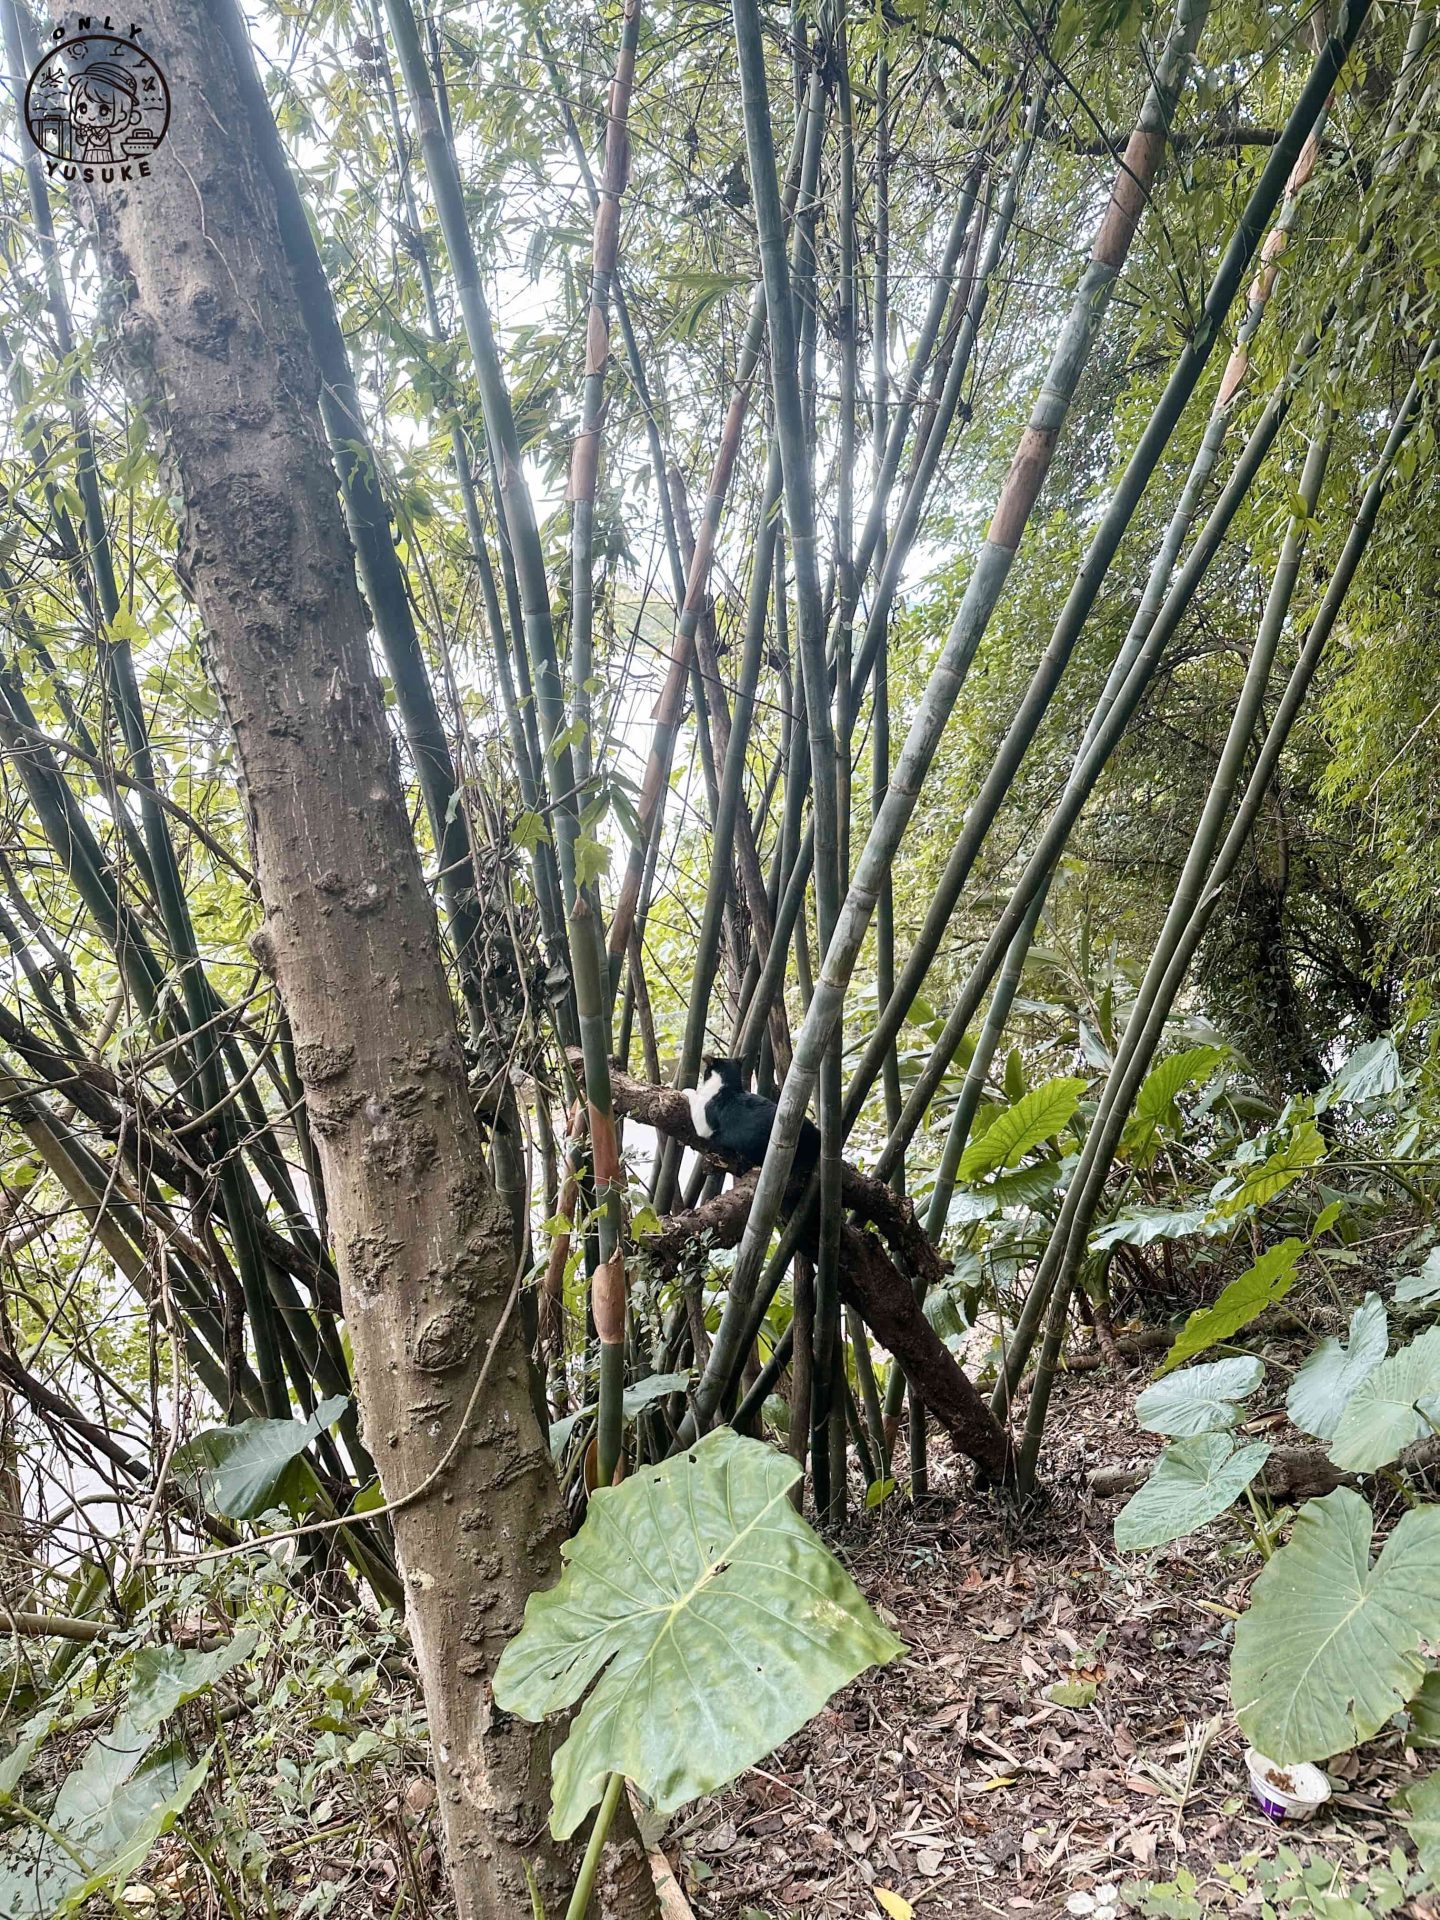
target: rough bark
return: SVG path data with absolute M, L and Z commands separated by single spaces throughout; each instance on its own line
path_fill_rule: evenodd
M 432 909 L 409 827 L 368 645 L 367 624 L 318 411 L 318 376 L 279 239 L 273 194 L 249 142 L 232 56 L 207 22 L 204 0 L 155 0 L 149 27 L 172 86 L 173 124 L 144 181 L 92 188 L 98 229 L 117 291 L 120 325 L 169 452 L 182 502 L 182 571 L 204 619 L 211 665 L 235 733 L 265 915 L 253 946 L 284 996 L 320 1157 L 368 1442 L 391 1500 L 418 1487 L 450 1444 L 512 1289 L 509 1220 L 492 1187 L 472 1110 Z M 547 1901 L 558 1899 L 566 1873 L 547 1838 L 548 1739 L 493 1710 L 489 1677 L 531 1590 L 556 1576 L 563 1523 L 547 1449 L 532 1410 L 518 1316 L 510 1316 L 467 1436 L 433 1489 L 394 1516 L 460 1914 L 467 1920 L 529 1911 L 522 1861 L 535 1863 Z

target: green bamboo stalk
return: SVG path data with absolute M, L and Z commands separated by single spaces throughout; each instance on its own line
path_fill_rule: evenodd
M 1315 613 L 1223 844 L 1214 849 L 1260 713 L 1267 673 L 1256 688 L 1256 656 L 1275 650 L 1257 643 L 1242 698 L 1166 920 L 1119 1047 L 1098 1110 L 1036 1276 L 1016 1338 L 1026 1331 L 1032 1339 L 1039 1312 L 1049 1300 L 1054 1335 L 1047 1334 L 1050 1362 L 1038 1409 L 1027 1424 L 1022 1471 L 1033 1477 L 1063 1321 L 1062 1294 L 1068 1298 L 1126 1118 L 1164 1028 L 1171 1006 L 1252 828 L 1364 553 L 1440 348 L 1433 340 L 1397 410 L 1319 608 Z M 1287 607 L 1295 579 L 1281 579 L 1304 536 L 1303 520 L 1297 515 L 1289 530 L 1262 628 L 1280 597 Z M 997 1392 L 1014 1389 L 1008 1366 Z
M 889 1007 L 882 1011 L 846 1104 L 852 1119 L 879 1070 L 885 1036 L 898 1031 L 940 945 L 966 880 L 1073 654 L 1107 572 L 1152 475 L 1210 357 L 1252 257 L 1287 187 L 1291 192 L 1287 216 L 1292 219 L 1299 185 L 1292 186 L 1292 174 L 1324 113 L 1330 89 L 1365 16 L 1369 0 L 1353 0 L 1317 62 L 1229 240 L 1206 295 L 1198 325 L 1182 351 L 1093 536 L 1047 645 L 1005 738 L 967 814 Z M 1212 461 L 1229 416 L 1227 412 L 1213 423 Z M 1275 229 L 1275 259 L 1284 243 L 1284 226 Z
M 569 494 L 571 502 L 571 734 L 580 795 L 593 783 L 593 531 L 606 377 L 610 354 L 609 314 L 618 252 L 620 207 L 629 167 L 628 118 L 640 24 L 640 0 L 624 0 L 620 45 L 608 101 L 604 163 L 595 211 L 581 424 L 572 449 Z M 596 1192 L 601 1259 L 592 1279 L 592 1310 L 600 1346 L 599 1405 L 597 1424 L 598 1483 L 609 1486 L 621 1456 L 626 1314 L 622 1227 L 623 1188 L 609 1071 L 610 1008 L 603 932 L 593 890 L 577 883 L 570 915 L 571 962 L 575 977 Z
M 800 1129 L 821 1062 L 836 1038 L 844 996 L 885 873 L 893 860 L 972 656 L 997 603 L 1080 377 L 1160 163 L 1170 120 L 1205 16 L 1205 0 L 1180 0 L 1173 30 L 1160 57 L 1085 272 L 972 574 L 949 638 L 918 709 L 881 813 L 865 844 L 792 1059 L 741 1248 L 731 1275 L 730 1299 L 696 1398 L 703 1417 L 733 1362 L 734 1330 L 749 1312 L 771 1233 L 787 1188 Z M 817 870 L 823 804 L 817 784 Z M 736 10 L 737 25 L 755 10 L 743 0 Z M 751 64 L 760 49 L 756 20 Z M 763 56 L 758 75 L 763 100 Z

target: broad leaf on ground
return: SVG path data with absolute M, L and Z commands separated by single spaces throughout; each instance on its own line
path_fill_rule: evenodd
M 1385 1307 L 1379 1295 L 1370 1292 L 1351 1317 L 1348 1347 L 1335 1337 L 1326 1337 L 1293 1378 L 1287 1398 L 1287 1413 L 1293 1424 L 1302 1431 L 1327 1441 L 1332 1439 L 1351 1396 L 1384 1360 L 1389 1343 Z
M 1440 1420 L 1440 1328 L 1432 1328 L 1385 1360 L 1356 1387 L 1338 1421 L 1331 1446 L 1331 1459 L 1345 1471 L 1371 1472 L 1391 1463 L 1412 1443 L 1432 1434 Z
M 1088 1083 L 1080 1078 L 1058 1077 L 1036 1087 L 999 1115 L 983 1134 L 968 1145 L 959 1163 L 959 1178 L 969 1183 L 998 1169 L 1014 1167 L 1024 1153 L 1056 1136 L 1069 1122 Z
M 1406 1788 L 1392 1803 L 1402 1810 L 1422 1868 L 1433 1886 L 1440 1873 L 1440 1773 L 1433 1773 Z
M 1255 1390 L 1264 1374 L 1263 1362 L 1257 1357 L 1240 1354 L 1158 1379 L 1138 1397 L 1135 1408 L 1136 1423 L 1147 1430 L 1173 1436 L 1191 1436 L 1232 1426 L 1239 1415 L 1238 1402 Z
M 1418 1690 L 1407 1705 L 1411 1724 L 1411 1744 L 1417 1743 L 1429 1746 L 1440 1745 L 1440 1671 L 1432 1666 L 1427 1672 Z
M 1247 1271 L 1229 1284 L 1212 1306 L 1192 1312 L 1160 1369 L 1162 1375 L 1232 1335 L 1258 1318 L 1267 1308 L 1285 1296 L 1295 1282 L 1299 1256 L 1304 1249 L 1304 1242 L 1293 1236 L 1268 1249 Z
M 662 1814 L 722 1785 L 793 1733 L 865 1667 L 895 1658 L 904 1646 L 880 1624 L 852 1580 L 788 1501 L 799 1467 L 770 1448 L 719 1427 L 684 1454 L 592 1496 L 584 1526 L 563 1549 L 566 1565 L 558 1585 L 529 1599 L 522 1631 L 506 1646 L 495 1675 L 495 1701 L 504 1710 L 535 1721 L 585 1700 L 554 1760 L 552 1830 L 560 1840 L 573 1833 L 616 1770 L 635 1783 Z
M 202 1504 L 232 1519 L 250 1519 L 278 1505 L 289 1505 L 299 1492 L 295 1464 L 315 1438 L 338 1418 L 347 1403 L 343 1395 L 323 1401 L 308 1422 L 253 1417 L 234 1427 L 211 1429 L 196 1436 L 176 1456 L 176 1471 L 196 1482 Z
M 104 1890 L 116 1898 L 162 1833 L 167 1832 L 202 1783 L 209 1766 L 210 1749 L 192 1766 L 178 1745 L 152 1751 L 155 1734 L 123 1713 L 112 1728 L 95 1739 L 80 1766 L 67 1776 L 46 1819 L 47 1833 L 34 1826 L 21 1827 L 0 1852 L 0 1911 L 7 1920 L 56 1920 L 79 1909 L 93 1894 Z
M 1207 1432 L 1173 1442 L 1161 1455 L 1149 1479 L 1135 1493 L 1116 1519 L 1114 1530 L 1117 1549 L 1124 1552 L 1156 1548 L 1191 1533 L 1218 1517 L 1241 1495 L 1267 1462 L 1271 1449 L 1264 1441 L 1237 1446 L 1227 1432 Z
M 1242 1730 L 1258 1749 L 1279 1763 L 1318 1761 L 1368 1739 L 1419 1690 L 1427 1666 L 1419 1648 L 1440 1636 L 1440 1506 L 1412 1509 L 1403 1515 L 1373 1567 L 1370 1561 L 1373 1521 L 1369 1506 L 1355 1490 L 1343 1487 L 1302 1507 L 1289 1542 L 1272 1557 L 1256 1582 L 1250 1608 L 1237 1624 L 1231 1669 L 1232 1694 Z

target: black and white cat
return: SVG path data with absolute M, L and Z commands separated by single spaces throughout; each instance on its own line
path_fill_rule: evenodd
M 694 1133 L 744 1162 L 747 1167 L 757 1167 L 764 1161 L 777 1109 L 775 1103 L 743 1088 L 741 1063 L 738 1059 L 704 1056 L 701 1084 L 687 1091 Z M 791 1182 L 807 1177 L 819 1160 L 820 1134 L 808 1117 L 802 1123 Z

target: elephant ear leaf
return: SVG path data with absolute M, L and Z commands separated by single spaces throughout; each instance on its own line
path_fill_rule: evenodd
M 1421 1646 L 1440 1637 L 1440 1507 L 1415 1508 L 1403 1515 L 1373 1567 L 1370 1560 L 1373 1521 L 1368 1505 L 1355 1490 L 1343 1487 L 1302 1507 L 1289 1542 L 1267 1564 L 1256 1583 L 1250 1608 L 1237 1624 L 1231 1667 L 1232 1694 L 1242 1731 L 1257 1748 L 1280 1764 L 1321 1760 L 1371 1737 L 1419 1691 L 1427 1669 Z
M 209 1429 L 197 1435 L 175 1454 L 176 1473 L 193 1485 L 203 1504 L 230 1518 L 247 1520 L 281 1504 L 298 1513 L 306 1498 L 306 1469 L 297 1463 L 311 1443 L 341 1415 L 347 1403 L 343 1395 L 322 1401 L 309 1421 L 253 1417 L 234 1427 Z
M 1154 1470 L 1116 1518 L 1114 1530 L 1117 1549 L 1123 1552 L 1152 1549 L 1194 1532 L 1219 1516 L 1235 1501 L 1266 1464 L 1271 1448 L 1262 1441 L 1237 1447 L 1227 1432 L 1207 1432 L 1173 1442 L 1161 1455 Z
M 1264 1374 L 1263 1362 L 1256 1356 L 1239 1355 L 1170 1374 L 1157 1380 L 1138 1397 L 1135 1407 L 1136 1420 L 1143 1429 L 1173 1436 L 1191 1436 L 1233 1426 L 1239 1414 L 1239 1402 L 1255 1390 Z
M 868 1666 L 890 1661 L 905 1648 L 878 1620 L 852 1580 L 788 1501 L 799 1467 L 770 1448 L 719 1427 L 686 1453 L 592 1496 L 585 1524 L 563 1551 L 567 1563 L 558 1585 L 529 1599 L 523 1628 L 505 1649 L 495 1674 L 494 1697 L 500 1709 L 534 1721 L 585 1700 L 554 1760 L 552 1829 L 559 1840 L 572 1834 L 616 1771 L 635 1783 L 662 1814 L 723 1785 L 800 1728 L 833 1694 Z
M 1345 1471 L 1372 1472 L 1394 1461 L 1409 1445 L 1433 1433 L 1440 1416 L 1440 1328 L 1432 1328 L 1385 1360 L 1355 1388 L 1337 1422 L 1331 1446 L 1331 1459 Z
M 1327 1441 L 1333 1439 L 1340 1420 L 1353 1394 L 1384 1360 L 1389 1341 L 1385 1307 L 1379 1295 L 1371 1292 L 1351 1316 L 1348 1347 L 1335 1337 L 1326 1337 L 1294 1376 L 1287 1398 L 1287 1412 L 1293 1424 L 1301 1431 Z

